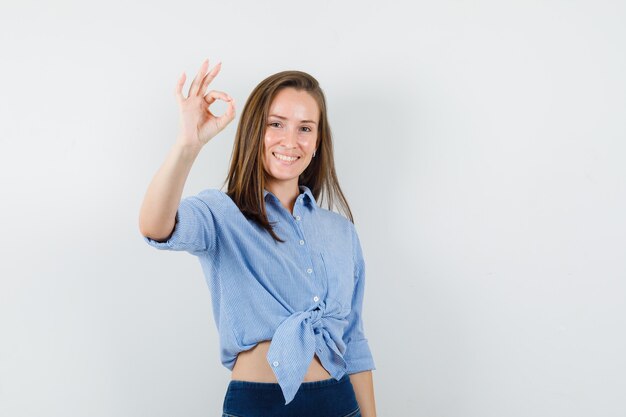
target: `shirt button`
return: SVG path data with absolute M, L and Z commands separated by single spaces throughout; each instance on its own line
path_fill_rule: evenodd
M 296 216 L 296 220 L 300 221 L 299 220 L 301 219 L 300 216 Z
M 312 299 L 316 302 L 319 301 L 319 297 L 317 296 L 316 296 Z
M 274 365 L 275 367 L 279 365 L 279 362 L 278 361 L 274 361 L 273 363 L 273 367 Z
M 301 240 L 299 241 L 300 245 L 304 245 L 304 240 Z
M 313 271 L 311 268 L 308 268 L 307 271 L 310 275 Z

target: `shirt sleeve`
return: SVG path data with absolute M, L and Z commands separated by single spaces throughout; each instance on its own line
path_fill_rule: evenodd
M 216 207 L 208 202 L 209 190 L 205 190 L 197 195 L 184 198 L 180 201 L 176 214 L 174 230 L 168 238 L 162 242 L 157 241 L 145 236 L 142 238 L 150 245 L 161 250 L 187 251 L 193 254 L 213 250 L 216 245 L 217 236 L 216 221 Z
M 346 345 L 346 351 L 344 355 L 344 359 L 347 365 L 347 373 L 351 374 L 364 371 L 376 369 L 372 354 L 364 331 L 363 318 L 362 312 L 365 287 L 365 265 L 360 240 L 353 226 L 352 239 L 353 239 L 354 261 L 354 273 L 355 285 L 351 305 L 351 310 L 347 318 L 349 324 L 345 330 L 343 338 Z

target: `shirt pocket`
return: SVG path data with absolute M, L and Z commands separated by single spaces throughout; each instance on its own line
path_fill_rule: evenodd
M 352 297 L 354 290 L 354 276 L 352 267 L 350 262 L 339 256 L 323 251 L 320 254 L 324 270 L 327 289 L 327 296 L 340 304 L 341 310 L 347 314 L 351 308 Z

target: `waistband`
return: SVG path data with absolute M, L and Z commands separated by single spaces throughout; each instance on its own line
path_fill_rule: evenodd
M 281 391 L 280 383 L 262 382 L 238 380 L 230 380 L 228 387 L 230 389 L 251 389 L 270 390 Z M 317 389 L 337 385 L 348 382 L 349 378 L 348 374 L 345 374 L 338 380 L 332 377 L 328 379 L 313 381 L 302 382 L 299 389 L 307 391 L 305 390 Z

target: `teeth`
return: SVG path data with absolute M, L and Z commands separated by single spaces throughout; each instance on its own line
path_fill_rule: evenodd
M 290 161 L 294 161 L 299 158 L 297 157 L 288 157 L 277 153 L 273 153 L 277 158 L 282 160 L 292 162 Z

